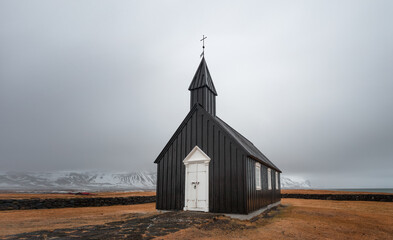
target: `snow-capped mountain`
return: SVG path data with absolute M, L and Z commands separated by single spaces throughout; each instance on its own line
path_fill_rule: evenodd
M 106 172 L 88 171 L 84 172 L 74 171 L 58 171 L 54 172 L 6 172 L 0 173 L 0 190 L 5 191 L 22 191 L 33 192 L 37 191 L 41 192 L 72 191 L 117 191 L 140 190 L 154 190 L 156 185 L 156 173 L 143 171 L 130 173 L 118 173 Z
M 143 190 L 155 190 L 157 176 L 155 172 L 150 172 L 144 171 L 128 173 L 103 172 L 95 171 L 56 171 L 54 172 L 0 172 L 0 191 L 42 192 L 77 191 L 120 191 Z M 302 179 L 301 178 L 281 176 L 281 185 L 282 189 L 304 189 L 311 188 L 310 181 Z
M 295 177 L 289 178 L 290 177 L 281 176 L 281 188 L 284 189 L 309 189 L 311 188 L 311 184 L 309 180 L 306 180 L 298 178 L 293 178 Z

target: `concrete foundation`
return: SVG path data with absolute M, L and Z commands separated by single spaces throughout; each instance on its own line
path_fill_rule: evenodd
M 229 216 L 229 217 L 238 219 L 243 220 L 249 220 L 259 215 L 265 211 L 273 207 L 277 206 L 281 203 L 279 200 L 278 202 L 271 204 L 265 207 L 253 212 L 246 215 L 244 214 L 224 214 L 225 216 Z

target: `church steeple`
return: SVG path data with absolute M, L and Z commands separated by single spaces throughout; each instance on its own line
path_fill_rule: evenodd
M 201 104 L 205 109 L 208 112 L 214 116 L 216 115 L 216 99 L 217 93 L 215 88 L 210 74 L 204 57 L 203 57 L 199 66 L 197 70 L 189 87 L 191 94 L 191 98 L 190 105 L 191 108 L 197 103 Z

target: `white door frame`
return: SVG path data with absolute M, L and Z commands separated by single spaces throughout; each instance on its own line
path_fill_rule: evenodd
M 208 212 L 209 210 L 209 167 L 210 157 L 206 154 L 197 146 L 195 146 L 191 152 L 187 155 L 183 162 L 185 166 L 185 204 L 184 209 L 185 211 L 190 210 L 201 211 Z M 206 187 L 205 185 L 206 193 L 206 203 L 205 208 L 190 208 L 187 206 L 188 192 L 188 175 L 187 173 L 189 168 L 189 164 L 195 164 L 193 163 L 197 163 L 199 164 L 203 163 L 206 167 Z M 198 151 L 201 154 L 194 154 Z

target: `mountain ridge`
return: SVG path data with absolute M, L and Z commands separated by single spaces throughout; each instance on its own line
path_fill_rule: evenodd
M 92 171 L 57 171 L 55 172 L 6 172 L 0 173 L 0 191 L 7 191 L 48 192 L 75 191 L 124 191 L 147 190 L 155 190 L 156 182 L 156 172 L 141 171 L 125 173 Z
M 94 192 L 103 191 L 132 191 L 155 190 L 156 186 L 157 176 L 156 172 L 143 171 L 127 172 L 114 172 L 92 171 L 53 171 L 51 172 L 0 172 L 0 191 L 23 192 L 59 192 L 82 191 Z M 308 180 L 295 180 L 281 175 L 281 185 L 282 189 L 308 189 L 312 187 Z

